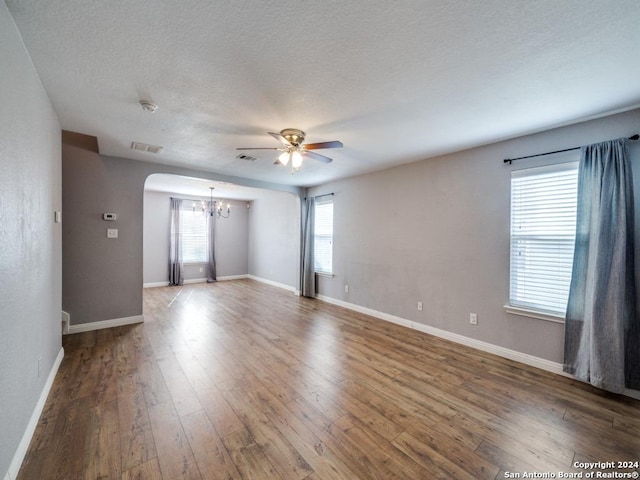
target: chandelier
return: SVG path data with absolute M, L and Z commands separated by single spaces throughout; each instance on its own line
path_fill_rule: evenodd
M 210 200 L 207 204 L 204 200 L 200 201 L 198 208 L 196 206 L 198 202 L 193 202 L 193 211 L 194 215 L 199 213 L 203 215 L 206 213 L 210 216 L 218 218 L 229 218 L 230 214 L 230 204 L 228 201 L 225 206 L 224 201 L 218 201 L 213 199 L 213 191 L 215 187 L 210 187 Z

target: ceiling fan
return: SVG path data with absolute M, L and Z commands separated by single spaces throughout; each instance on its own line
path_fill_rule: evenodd
M 333 141 L 303 144 L 305 137 L 305 132 L 298 129 L 290 128 L 285 128 L 280 133 L 268 132 L 268 134 L 280 141 L 284 145 L 280 147 L 252 148 L 254 147 L 237 148 L 237 150 L 275 150 L 283 152 L 274 163 L 286 166 L 290 163 L 292 174 L 298 171 L 302 164 L 303 157 L 306 156 L 324 163 L 330 163 L 333 159 L 310 150 L 315 150 L 329 148 L 340 148 L 344 146 L 341 141 Z

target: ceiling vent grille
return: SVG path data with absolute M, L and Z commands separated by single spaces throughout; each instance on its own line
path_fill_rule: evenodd
M 155 154 L 160 153 L 163 147 L 146 144 L 138 142 L 132 142 L 131 145 L 131 149 L 144 152 L 153 153 Z
M 240 154 L 235 157 L 238 159 L 248 161 L 256 161 L 257 159 L 257 157 L 250 156 L 245 154 Z

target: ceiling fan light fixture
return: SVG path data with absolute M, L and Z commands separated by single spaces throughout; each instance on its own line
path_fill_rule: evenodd
M 290 152 L 286 151 L 280 155 L 278 159 L 280 163 L 284 166 L 286 166 L 288 163 L 290 159 Z
M 302 165 L 304 156 L 325 163 L 331 163 L 332 159 L 314 151 L 316 150 L 330 148 L 339 148 L 343 147 L 342 141 L 330 141 L 306 144 L 303 143 L 306 135 L 302 130 L 290 128 L 280 130 L 280 133 L 266 132 L 283 144 L 280 148 L 266 147 L 245 147 L 237 148 L 237 150 L 276 150 L 282 152 L 274 164 L 285 166 L 290 165 L 291 175 L 300 170 Z
M 292 168 L 296 169 L 300 168 L 302 164 L 303 158 L 302 154 L 298 151 L 293 151 L 291 154 Z

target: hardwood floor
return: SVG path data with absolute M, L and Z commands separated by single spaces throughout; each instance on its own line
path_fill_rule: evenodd
M 483 479 L 514 478 L 509 472 L 594 472 L 573 466 L 575 462 L 640 461 L 640 402 L 599 391 L 590 386 L 314 300 L 297 297 L 290 293 L 249 279 L 145 290 L 144 324 L 64 336 L 65 356 L 19 475 L 19 480 L 50 479 L 281 479 L 285 480 L 374 479 Z

